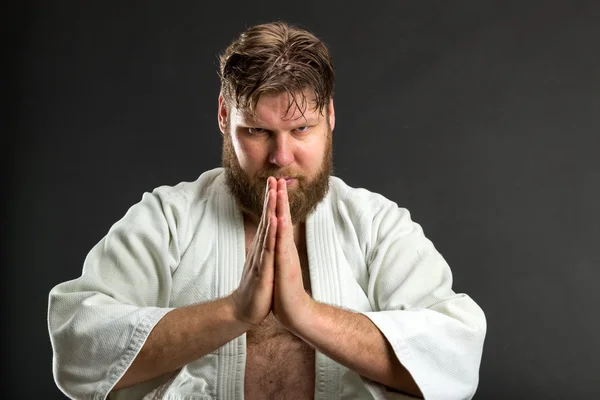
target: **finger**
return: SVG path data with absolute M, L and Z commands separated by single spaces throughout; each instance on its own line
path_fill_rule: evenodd
M 294 240 L 293 225 L 290 214 L 287 186 L 285 180 L 280 180 L 278 183 L 276 216 L 277 214 L 277 231 L 275 247 L 275 270 L 276 280 L 281 284 L 290 279 L 298 276 L 300 266 Z
M 263 208 L 260 220 L 259 226 L 265 227 L 264 226 L 268 221 L 267 222 L 266 212 L 268 208 L 269 204 L 269 193 L 272 188 L 273 184 L 272 181 L 273 177 L 268 177 L 267 179 L 264 198 L 263 204 Z
M 276 244 L 277 220 L 277 219 L 273 214 L 269 219 L 267 225 L 267 231 L 263 243 L 263 254 L 265 251 L 268 255 L 273 256 L 275 250 Z
M 269 177 L 268 183 L 269 189 L 266 195 L 267 199 L 263 213 L 264 215 L 264 223 L 267 225 L 271 216 L 275 216 L 277 191 L 277 182 L 275 178 Z M 264 230 L 266 233 L 266 225 Z
M 270 177 L 267 179 L 266 190 L 262 214 L 261 214 L 255 237 L 254 243 L 258 243 L 259 247 L 263 243 L 269 216 L 269 209 L 270 203 L 274 202 L 273 198 L 269 196 L 269 193 L 273 191 L 273 184 L 274 178 Z
M 289 201 L 289 193 L 287 187 L 287 185 L 284 180 L 284 191 L 283 189 L 284 195 L 283 204 L 284 210 L 284 214 L 286 218 L 289 222 L 291 227 L 293 222 L 291 217 L 291 213 Z
M 266 210 L 268 202 L 268 198 L 267 194 L 268 194 L 270 190 L 274 188 L 274 185 L 276 188 L 276 183 L 275 178 L 271 177 L 270 175 L 267 179 L 265 190 L 265 195 L 263 203 L 263 211 Z
M 278 221 L 278 225 L 277 238 L 281 238 L 290 237 L 292 224 L 289 208 L 289 203 L 287 195 L 287 189 L 285 179 L 278 180 L 277 203 L 276 214 Z
M 275 251 L 276 245 L 277 219 L 274 215 L 271 215 L 267 223 L 267 230 L 262 247 L 260 259 L 260 274 L 263 278 L 262 282 L 269 285 L 273 284 L 275 271 L 274 270 Z M 270 192 L 274 195 L 274 191 Z

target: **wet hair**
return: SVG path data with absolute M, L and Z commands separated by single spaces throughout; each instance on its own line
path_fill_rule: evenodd
M 220 66 L 221 92 L 226 102 L 254 116 L 259 97 L 264 94 L 276 94 L 288 92 L 289 98 L 288 110 L 295 104 L 301 112 L 305 111 L 308 103 L 304 92 L 308 89 L 314 93 L 315 99 L 314 110 L 324 111 L 333 95 L 334 79 L 334 68 L 328 49 L 324 43 L 312 33 L 284 22 L 280 21 L 253 26 L 238 36 L 220 56 Z

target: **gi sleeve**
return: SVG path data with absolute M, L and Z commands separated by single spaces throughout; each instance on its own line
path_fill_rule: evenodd
M 486 320 L 483 311 L 468 295 L 455 293 L 452 289 L 452 275 L 448 264 L 435 248 L 431 241 L 425 237 L 420 225 L 412 221 L 409 212 L 389 201 L 372 216 L 369 243 L 365 249 L 369 276 L 367 295 L 374 311 L 365 313 L 387 338 L 399 360 L 410 373 L 427 400 L 472 399 L 478 385 L 480 364 L 486 330 Z M 394 398 L 391 391 L 387 397 Z
M 179 263 L 180 251 L 177 234 L 178 225 L 181 221 L 180 213 L 156 191 L 152 193 L 145 193 L 140 202 L 130 208 L 122 219 L 113 225 L 107 234 L 89 253 L 84 262 L 82 275 L 76 279 L 58 284 L 49 292 L 48 325 L 53 352 L 53 375 L 58 386 L 69 398 L 105 399 L 135 358 L 155 324 L 172 308 L 168 308 L 172 271 Z

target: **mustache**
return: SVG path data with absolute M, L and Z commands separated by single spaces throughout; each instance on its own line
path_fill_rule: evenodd
M 278 179 L 283 177 L 295 179 L 299 180 L 303 180 L 306 178 L 302 175 L 300 175 L 295 173 L 278 170 L 266 170 L 268 171 L 263 171 L 259 174 L 255 178 L 262 181 L 266 181 L 270 176 L 274 177 Z

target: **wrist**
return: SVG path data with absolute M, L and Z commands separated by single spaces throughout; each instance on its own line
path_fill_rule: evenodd
M 289 327 L 287 327 L 293 334 L 299 337 L 304 337 L 310 332 L 317 316 L 320 304 L 307 294 L 306 297 L 298 304 L 302 304 L 294 311 L 294 316 L 290 320 L 291 322 Z
M 250 329 L 255 325 L 247 321 L 242 318 L 237 306 L 236 297 L 236 292 L 234 291 L 229 295 L 221 299 L 223 302 L 223 314 L 226 319 L 232 321 L 235 325 L 240 327 L 245 332 Z

